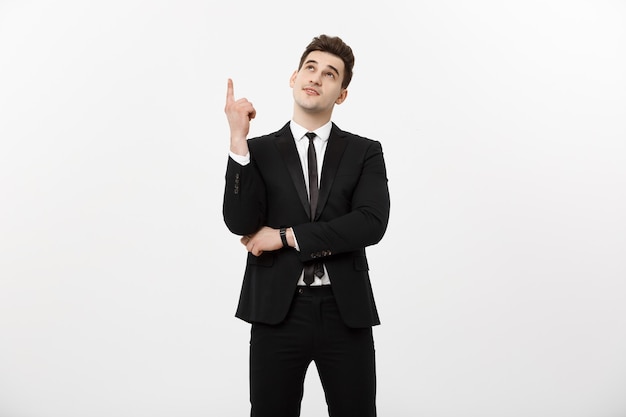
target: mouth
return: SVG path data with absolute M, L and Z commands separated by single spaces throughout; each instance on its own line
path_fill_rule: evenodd
M 319 95 L 319 92 L 313 88 L 311 87 L 306 87 L 302 90 L 308 95 Z

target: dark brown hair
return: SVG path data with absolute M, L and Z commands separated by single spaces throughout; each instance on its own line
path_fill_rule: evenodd
M 337 56 L 344 62 L 345 72 L 343 75 L 342 88 L 347 88 L 352 78 L 355 59 L 352 50 L 341 38 L 337 37 L 329 36 L 323 34 L 317 37 L 314 37 L 305 50 L 301 57 L 298 69 L 301 69 L 306 58 L 312 51 L 320 51 L 329 53 Z

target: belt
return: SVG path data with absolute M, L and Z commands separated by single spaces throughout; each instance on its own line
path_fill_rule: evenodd
M 331 285 L 320 285 L 316 286 L 296 286 L 296 294 L 302 296 L 315 296 L 319 297 L 332 296 L 333 294 Z

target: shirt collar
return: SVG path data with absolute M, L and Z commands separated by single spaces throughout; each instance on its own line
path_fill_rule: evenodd
M 309 130 L 301 126 L 292 120 L 290 123 L 290 128 L 293 136 L 298 143 L 301 140 Z M 332 122 L 330 121 L 313 132 L 323 141 L 328 141 L 332 127 Z

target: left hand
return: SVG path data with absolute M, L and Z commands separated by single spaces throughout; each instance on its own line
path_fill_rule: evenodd
M 255 233 L 251 235 L 244 236 L 239 240 L 246 248 L 248 252 L 252 253 L 255 256 L 259 256 L 265 251 L 270 251 L 277 250 L 283 247 L 279 232 L 279 230 L 264 226 Z

